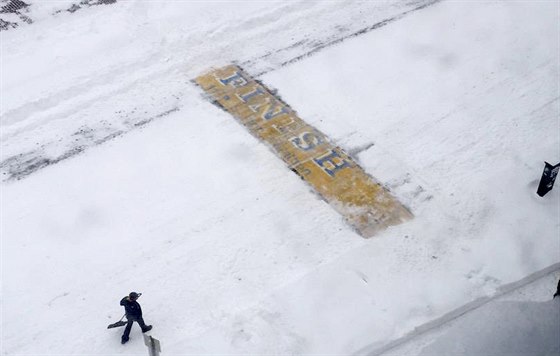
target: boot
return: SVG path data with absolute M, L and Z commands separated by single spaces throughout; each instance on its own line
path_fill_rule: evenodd
M 145 326 L 147 327 L 141 331 L 144 333 L 151 330 L 152 329 L 152 325 L 148 325 L 149 326 Z
M 121 340 L 121 344 L 124 344 L 130 340 L 128 339 L 130 338 L 126 337 L 123 336 Z

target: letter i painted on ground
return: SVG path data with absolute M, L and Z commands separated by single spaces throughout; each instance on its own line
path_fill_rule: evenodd
M 343 216 L 348 223 L 363 237 L 371 237 L 378 231 L 392 225 L 398 224 L 412 218 L 412 214 L 384 188 L 368 174 L 340 148 L 332 144 L 325 135 L 304 121 L 286 104 L 263 85 L 258 82 L 236 65 L 230 65 L 225 67 L 212 70 L 196 78 L 195 82 L 218 104 L 225 110 L 231 114 L 257 138 L 267 144 L 290 169 L 297 173 L 326 201 Z

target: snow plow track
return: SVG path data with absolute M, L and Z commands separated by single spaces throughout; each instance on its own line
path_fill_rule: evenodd
M 48 89 L 50 95 L 26 93 L 18 96 L 14 91 L 12 101 L 9 96 L 4 97 L 2 107 L 0 172 L 4 181 L 20 180 L 46 167 L 80 154 L 90 148 L 106 142 L 180 109 L 180 99 L 187 93 L 196 93 L 177 77 L 193 77 L 209 66 L 222 65 L 224 60 L 238 62 L 257 77 L 310 56 L 325 48 L 384 26 L 410 13 L 438 2 L 440 0 L 418 0 L 404 4 L 390 3 L 363 3 L 351 4 L 294 2 L 287 5 L 279 5 L 264 12 L 247 17 L 244 22 L 221 23 L 193 31 L 177 41 L 147 53 L 142 59 L 112 65 L 90 75 L 86 72 L 77 74 L 72 82 Z M 313 33 L 298 32 L 298 23 L 303 16 L 317 24 Z M 364 11 L 371 13 L 369 24 L 361 20 Z M 276 42 L 276 51 L 264 50 L 269 42 Z M 202 38 L 212 41 L 212 48 L 207 47 Z M 142 100 L 130 101 L 131 97 L 142 97 Z M 254 50 L 246 51 L 249 42 Z M 19 103 L 22 97 L 27 99 Z

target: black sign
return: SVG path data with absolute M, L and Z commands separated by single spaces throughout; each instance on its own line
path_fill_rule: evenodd
M 560 163 L 554 166 L 546 162 L 545 163 L 545 167 L 538 187 L 537 194 L 542 197 L 552 189 L 557 175 L 560 169 Z

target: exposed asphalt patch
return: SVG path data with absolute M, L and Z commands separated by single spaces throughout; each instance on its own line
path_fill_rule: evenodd
M 74 141 L 74 146 L 55 157 L 48 157 L 45 151 L 46 143 L 37 149 L 10 157 L 0 163 L 0 171 L 5 182 L 20 180 L 45 167 L 56 164 L 81 153 L 87 149 L 104 143 L 131 131 L 142 127 L 156 119 L 167 116 L 180 109 L 176 107 L 153 116 L 134 122 L 130 122 L 126 130 L 121 130 L 117 129 L 107 130 L 107 125 L 104 126 L 105 130 L 84 126 L 72 134 Z
M 64 10 L 59 10 L 54 12 L 56 13 L 53 14 L 58 14 L 64 12 L 68 12 L 73 13 L 81 9 L 94 6 L 103 5 L 108 5 L 113 4 L 117 2 L 117 0 L 83 0 L 79 2 L 71 5 L 71 6 Z

